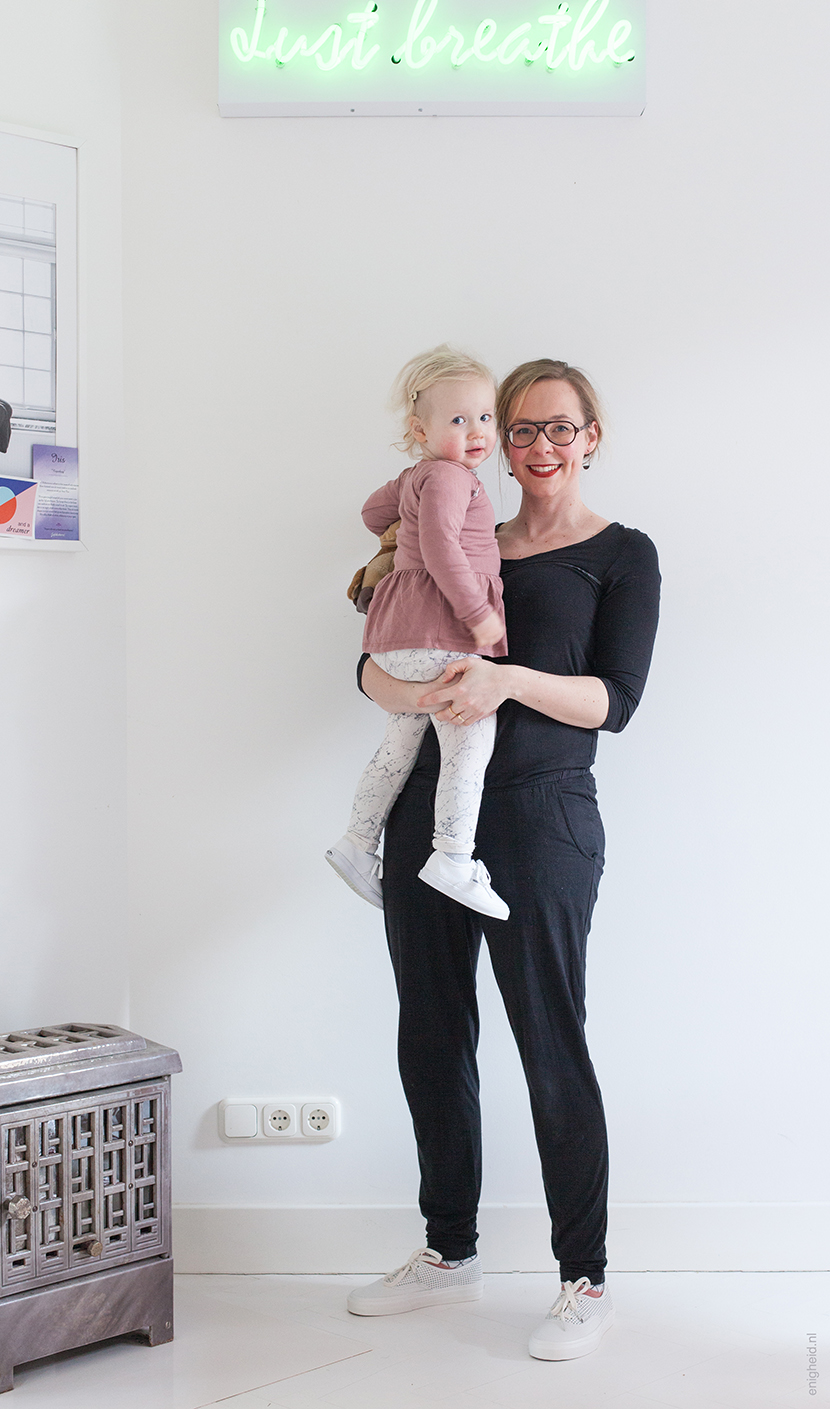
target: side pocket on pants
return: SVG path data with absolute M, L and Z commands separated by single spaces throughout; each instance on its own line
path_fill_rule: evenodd
M 605 838 L 604 829 L 596 801 L 596 785 L 591 774 L 556 780 L 556 791 L 565 824 L 573 844 L 583 857 L 602 866 L 604 862 Z

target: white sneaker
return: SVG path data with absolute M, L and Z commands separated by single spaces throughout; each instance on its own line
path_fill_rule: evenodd
M 434 850 L 418 877 L 437 890 L 473 910 L 486 915 L 503 920 L 509 919 L 509 907 L 491 887 L 489 874 L 481 861 L 456 862 L 442 852 Z
M 360 1315 L 381 1315 L 402 1313 L 428 1306 L 481 1299 L 483 1292 L 483 1279 L 478 1255 L 454 1268 L 441 1268 L 442 1255 L 426 1247 L 415 1252 L 404 1265 L 386 1276 L 350 1293 L 346 1302 L 349 1312 Z
M 378 908 L 383 909 L 383 900 L 381 880 L 382 872 L 382 860 L 376 854 L 363 852 L 345 836 L 325 852 L 325 858 L 347 885 L 360 896 Z
M 591 1285 L 589 1277 L 582 1277 L 575 1283 L 565 1282 L 547 1317 L 532 1333 L 529 1344 L 529 1351 L 532 1357 L 550 1360 L 562 1360 L 580 1357 L 596 1350 L 602 1336 L 614 1321 L 614 1308 L 606 1285 L 600 1297 L 585 1294 Z

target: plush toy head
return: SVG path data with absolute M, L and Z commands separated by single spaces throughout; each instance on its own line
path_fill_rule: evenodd
M 381 547 L 379 553 L 364 567 L 357 571 L 347 591 L 348 598 L 353 601 L 358 612 L 366 614 L 376 586 L 394 567 L 396 540 L 396 533 L 400 523 L 399 519 L 385 531 L 380 540 Z

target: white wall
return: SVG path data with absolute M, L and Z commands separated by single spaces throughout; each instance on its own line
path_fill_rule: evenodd
M 395 1000 L 379 916 L 340 886 L 321 854 L 342 828 L 355 778 L 379 734 L 380 716 L 352 687 L 361 625 L 343 594 L 353 570 L 373 549 L 357 515 L 365 493 L 401 467 L 383 404 L 392 375 L 412 352 L 445 338 L 470 346 L 502 372 L 529 356 L 563 356 L 591 371 L 611 408 L 611 445 L 587 486 L 596 509 L 650 532 L 662 552 L 665 608 L 649 692 L 627 733 L 602 739 L 597 771 L 610 853 L 590 946 L 589 1031 L 610 1118 L 616 1266 L 826 1266 L 809 1203 L 825 1198 L 826 1132 L 815 1116 L 823 1054 L 817 1002 L 825 960 L 819 875 L 826 780 L 823 526 L 828 484 L 823 428 L 826 203 L 815 165 L 828 136 L 823 62 L 830 15 L 810 0 L 793 0 L 784 47 L 773 0 L 677 0 L 651 5 L 649 105 L 642 119 L 219 120 L 215 100 L 215 9 L 193 0 L 122 5 L 125 362 L 127 401 L 132 1026 L 181 1050 L 186 1070 L 176 1080 L 176 1199 L 218 1213 L 182 1213 L 182 1266 L 278 1267 L 285 1230 L 301 1228 L 295 1266 L 382 1267 L 417 1239 L 415 1152 L 394 1063 Z M 83 130 L 82 233 L 86 556 L 1 558 L 10 645 L 28 664 L 2 686 L 24 753 L 8 763 L 9 932 L 37 957 L 24 999 L 3 992 L 8 1024 L 82 1012 L 118 1020 L 120 619 L 118 420 L 117 107 L 108 6 L 38 2 L 40 49 L 32 52 L 33 6 L 3 0 L 0 17 L 19 60 L 3 59 L 3 119 Z M 485 968 L 483 1044 L 488 1265 L 547 1266 L 539 1179 L 522 1080 L 506 1025 Z M 344 1135 L 330 1146 L 233 1149 L 218 1142 L 215 1105 L 224 1096 L 336 1095 L 344 1105 Z M 54 785 L 42 745 L 56 690 L 77 729 Z M 239 1206 L 249 1207 L 247 1251 L 232 1262 Z M 534 186 L 530 202 L 511 199 L 511 177 Z M 293 1210 L 337 1205 L 324 1219 Z
M 365 493 L 400 467 L 383 403 L 393 374 L 411 353 L 446 337 L 473 348 L 499 371 L 545 353 L 586 366 L 605 394 L 613 420 L 609 452 L 587 486 L 594 507 L 650 532 L 662 550 L 665 607 L 650 689 L 628 733 L 603 739 L 597 768 L 610 852 L 590 948 L 590 1035 L 612 1127 L 612 1198 L 620 1204 L 798 1204 L 827 1197 L 814 1110 L 822 1039 L 814 996 L 825 954 L 818 878 L 824 791 L 822 538 L 828 479 L 822 426 L 825 197 L 814 168 L 827 129 L 822 60 L 830 16 L 808 0 L 793 5 L 787 25 L 801 36 L 798 62 L 782 50 L 771 0 L 651 6 L 649 107 L 642 119 L 220 120 L 215 112 L 215 16 L 200 3 L 147 0 L 127 17 L 124 42 L 125 304 L 131 471 L 143 494 L 170 504 L 170 514 L 151 519 L 134 494 L 130 567 L 134 913 L 133 1024 L 181 1048 L 186 1070 L 177 1083 L 177 1199 L 186 1206 L 413 1206 L 418 1195 L 413 1143 L 394 1064 L 394 994 L 379 916 L 344 890 L 321 858 L 342 827 L 355 778 L 380 731 L 379 715 L 352 687 L 361 626 L 342 594 L 355 566 L 373 550 L 357 516 Z M 520 1071 L 491 980 L 485 971 L 482 1067 L 486 1121 L 486 1203 L 539 1205 L 542 1193 Z M 344 1106 L 344 1135 L 323 1148 L 226 1148 L 216 1139 L 216 1101 L 248 1095 L 336 1094 Z M 236 1226 L 222 1215 L 201 1224 L 194 1213 L 182 1246 L 186 1259 Z M 262 1264 L 278 1266 L 277 1226 L 254 1221 Z M 353 1219 L 329 1259 L 357 1257 Z M 230 1235 L 210 1265 L 228 1265 Z M 677 1256 L 696 1256 L 697 1234 Z
M 122 1022 L 127 1018 L 127 969 L 124 939 L 125 899 L 124 561 L 121 350 L 120 108 L 117 33 L 111 6 L 100 0 L 0 0 L 0 122 L 69 136 L 79 142 L 79 448 L 83 482 L 82 537 L 88 551 L 54 553 L 0 548 L 0 716 L 3 736 L 0 823 L 0 931 L 4 979 L 0 987 L 0 1029 L 74 1019 Z

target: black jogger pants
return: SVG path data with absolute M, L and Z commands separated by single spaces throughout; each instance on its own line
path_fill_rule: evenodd
M 399 1062 L 402 1081 L 414 1123 L 421 1170 L 420 1202 L 430 1245 L 448 1259 L 466 1258 L 476 1250 L 476 1219 L 481 1183 L 481 1133 L 476 1052 L 479 1028 L 475 975 L 483 930 L 527 1080 L 552 1229 L 552 1246 L 563 1280 L 604 1280 L 607 1194 L 607 1144 L 602 1100 L 584 1037 L 586 942 L 603 863 L 604 837 L 590 770 L 562 770 L 533 783 L 484 790 L 475 850 L 490 872 L 494 888 L 511 907 L 508 922 L 482 917 L 427 886 L 417 875 L 432 850 L 434 785 L 415 773 L 389 816 L 385 837 L 383 883 L 387 934 L 400 999 Z

